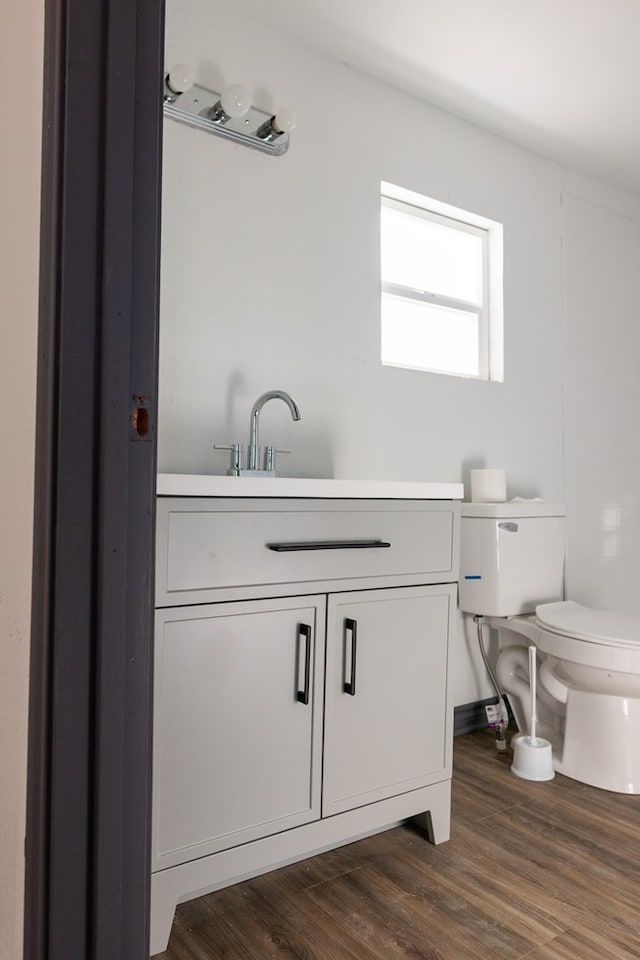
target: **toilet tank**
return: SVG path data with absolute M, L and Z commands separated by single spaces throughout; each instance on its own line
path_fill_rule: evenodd
M 465 503 L 461 505 L 461 532 L 459 606 L 462 611 L 487 616 L 510 616 L 533 612 L 537 604 L 563 599 L 563 584 L 565 541 L 565 507 L 536 501 L 511 502 L 497 504 Z

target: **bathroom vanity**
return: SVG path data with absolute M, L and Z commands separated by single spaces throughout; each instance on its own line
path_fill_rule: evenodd
M 360 837 L 418 815 L 434 844 L 449 838 L 452 725 L 448 657 L 458 566 L 459 484 L 377 483 L 267 478 L 160 476 L 158 484 L 155 673 L 154 776 L 151 953 L 165 950 L 176 903 Z

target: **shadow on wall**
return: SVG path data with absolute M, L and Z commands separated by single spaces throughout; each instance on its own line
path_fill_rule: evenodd
M 240 370 L 236 368 L 230 374 L 226 391 L 224 410 L 224 417 L 225 427 L 231 438 L 234 426 L 238 422 L 242 422 L 244 410 L 247 404 L 246 397 L 248 392 L 247 379 L 245 375 Z M 246 412 L 247 428 L 248 431 L 250 405 Z
M 461 466 L 461 475 L 463 479 L 464 487 L 464 501 L 471 501 L 470 471 L 473 469 L 481 469 L 486 468 L 487 464 L 484 457 L 477 456 L 463 460 Z

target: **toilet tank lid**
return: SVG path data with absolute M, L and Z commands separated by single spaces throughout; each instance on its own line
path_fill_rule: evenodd
M 485 503 L 465 502 L 461 503 L 461 517 L 475 517 L 497 519 L 510 518 L 549 517 L 566 516 L 566 506 L 540 501 L 513 500 L 500 503 Z
M 573 601 L 561 601 L 538 605 L 536 609 L 536 617 L 542 626 L 556 633 L 592 642 L 635 647 L 640 646 L 640 617 L 590 608 Z

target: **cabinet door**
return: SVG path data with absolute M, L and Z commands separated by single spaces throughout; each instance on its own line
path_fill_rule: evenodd
M 328 597 L 323 794 L 323 817 L 426 786 L 450 776 L 452 727 L 447 678 L 448 640 L 454 602 L 454 585 L 345 593 Z
M 321 723 L 322 719 L 322 667 L 324 656 L 325 598 L 318 596 L 158 610 L 156 626 L 154 783 L 154 869 L 161 869 L 320 818 Z

